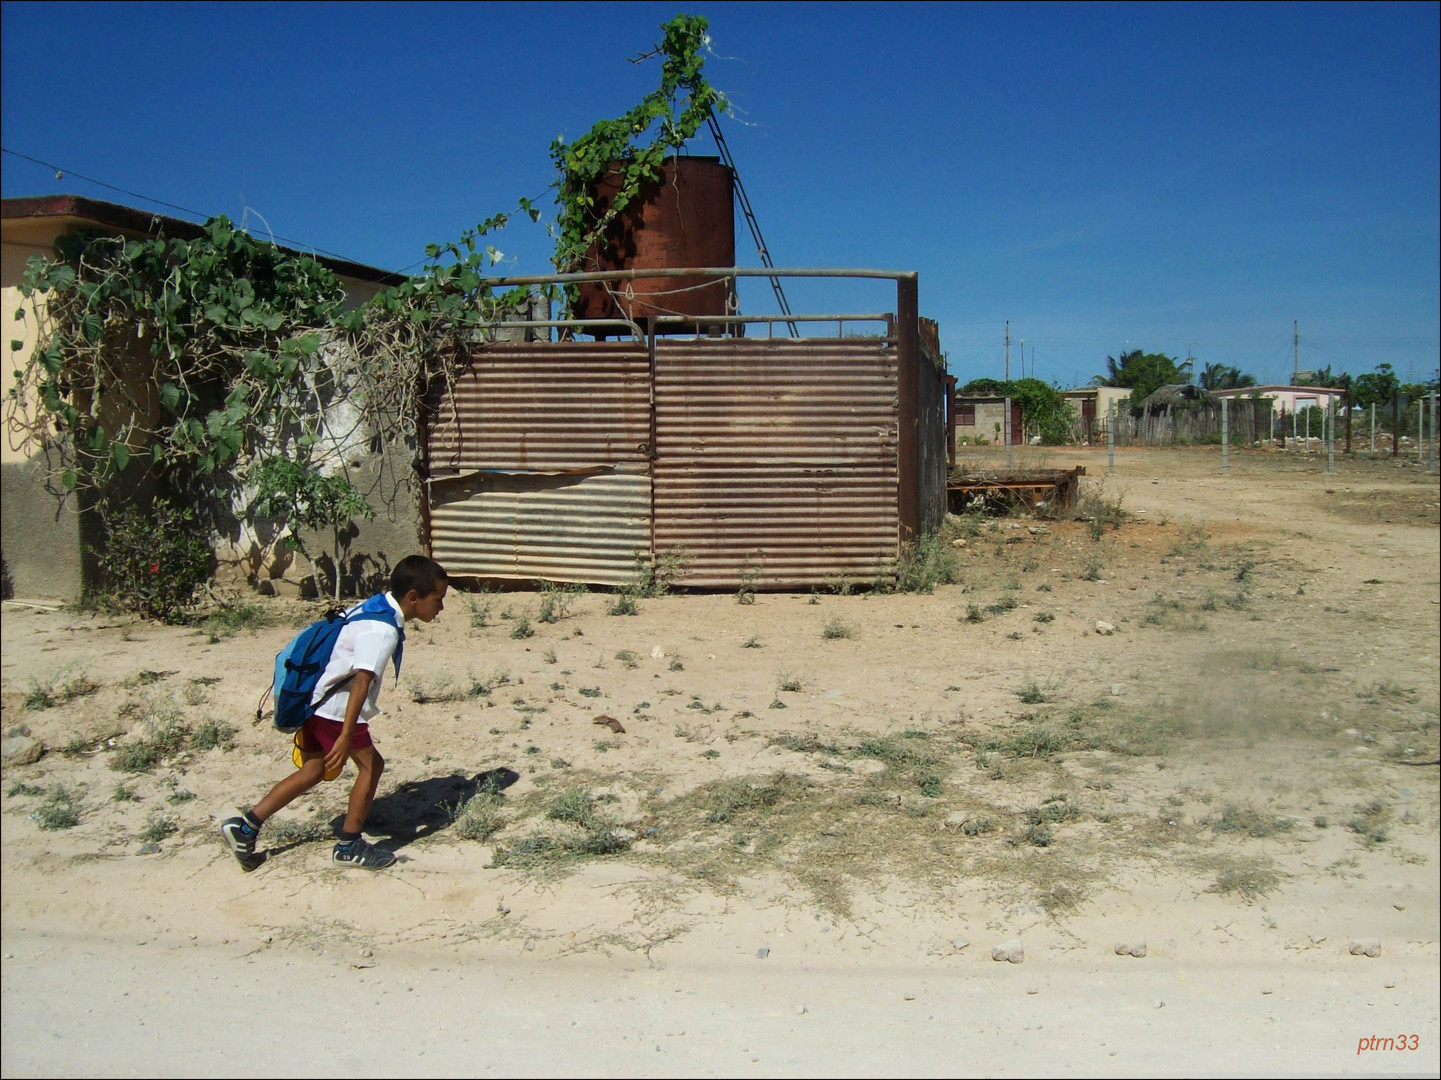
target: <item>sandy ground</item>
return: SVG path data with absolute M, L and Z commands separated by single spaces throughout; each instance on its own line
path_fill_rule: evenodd
M 170 627 L 7 603 L 3 615 L 3 725 L 46 744 L 37 763 L 6 766 L 2 806 L 4 1075 L 470 1075 L 1433 1074 L 1438 1070 L 1438 599 L 1438 483 L 1414 468 L 1277 455 L 1237 453 L 1225 478 L 1215 451 L 1118 452 L 1117 476 L 1105 478 L 1105 451 L 1031 452 L 1037 465 L 1086 464 L 1088 491 L 1128 512 L 1120 527 L 1024 519 L 962 524 L 958 582 L 925 594 L 697 595 L 641 599 L 637 616 L 608 616 L 606 595 L 580 596 L 557 622 L 542 622 L 539 594 L 454 595 L 437 623 L 411 630 L 400 687 L 386 685 L 375 739 L 390 763 L 368 832 L 403 860 L 378 876 L 330 868 L 328 839 L 349 783 L 322 786 L 267 826 L 268 863 L 246 876 L 216 842 L 215 822 L 252 802 L 288 769 L 285 738 L 252 718 L 275 651 L 314 611 L 296 602 L 252 600 L 269 626 Z M 467 840 L 455 806 L 475 795 L 497 831 Z M 47 829 L 62 802 L 79 812 L 74 827 Z M 141 772 L 118 768 L 147 746 L 158 760 Z M 1020 964 L 991 959 L 1009 941 L 1024 947 Z

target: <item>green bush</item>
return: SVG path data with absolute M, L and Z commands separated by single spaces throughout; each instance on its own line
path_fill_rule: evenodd
M 183 621 L 186 610 L 195 604 L 197 592 L 211 579 L 213 560 L 210 538 L 190 508 L 178 509 L 164 498 L 155 500 L 146 508 L 132 504 L 102 503 L 98 507 L 105 538 L 103 548 L 95 554 L 103 585 L 97 600 L 106 607 L 138 613 L 144 617 L 172 623 Z

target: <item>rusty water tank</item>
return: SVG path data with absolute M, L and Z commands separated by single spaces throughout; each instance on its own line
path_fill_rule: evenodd
M 603 244 L 593 245 L 586 255 L 584 270 L 598 270 L 733 267 L 735 250 L 732 172 L 715 157 L 673 157 L 665 162 L 660 180 L 643 183 L 637 196 L 607 228 Z M 734 311 L 734 281 L 720 278 L 655 277 L 609 283 L 582 283 L 572 316 L 580 319 L 627 318 L 640 322 L 653 316 L 678 315 L 695 320 L 680 326 L 657 327 L 658 332 L 693 332 Z M 604 214 L 622 183 L 618 166 L 596 185 L 596 218 Z M 596 328 L 597 337 L 616 331 Z

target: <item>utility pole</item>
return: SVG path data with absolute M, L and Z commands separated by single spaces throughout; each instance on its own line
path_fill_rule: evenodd
M 1299 325 L 1298 320 L 1293 320 L 1293 384 L 1294 386 L 1299 375 Z
M 1020 378 L 1025 379 L 1025 339 L 1019 339 L 1021 368 L 1021 373 Z
M 1005 325 L 1005 382 L 1010 382 L 1009 367 L 1010 340 L 1009 338 L 1009 321 L 1007 319 Z

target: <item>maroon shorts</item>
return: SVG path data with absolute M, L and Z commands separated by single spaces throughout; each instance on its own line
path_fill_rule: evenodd
M 304 752 L 318 751 L 327 755 L 333 747 L 344 727 L 343 722 L 312 715 L 297 734 L 296 745 Z M 373 743 L 370 734 L 368 724 L 357 724 L 353 730 L 350 745 L 350 752 L 372 747 Z

